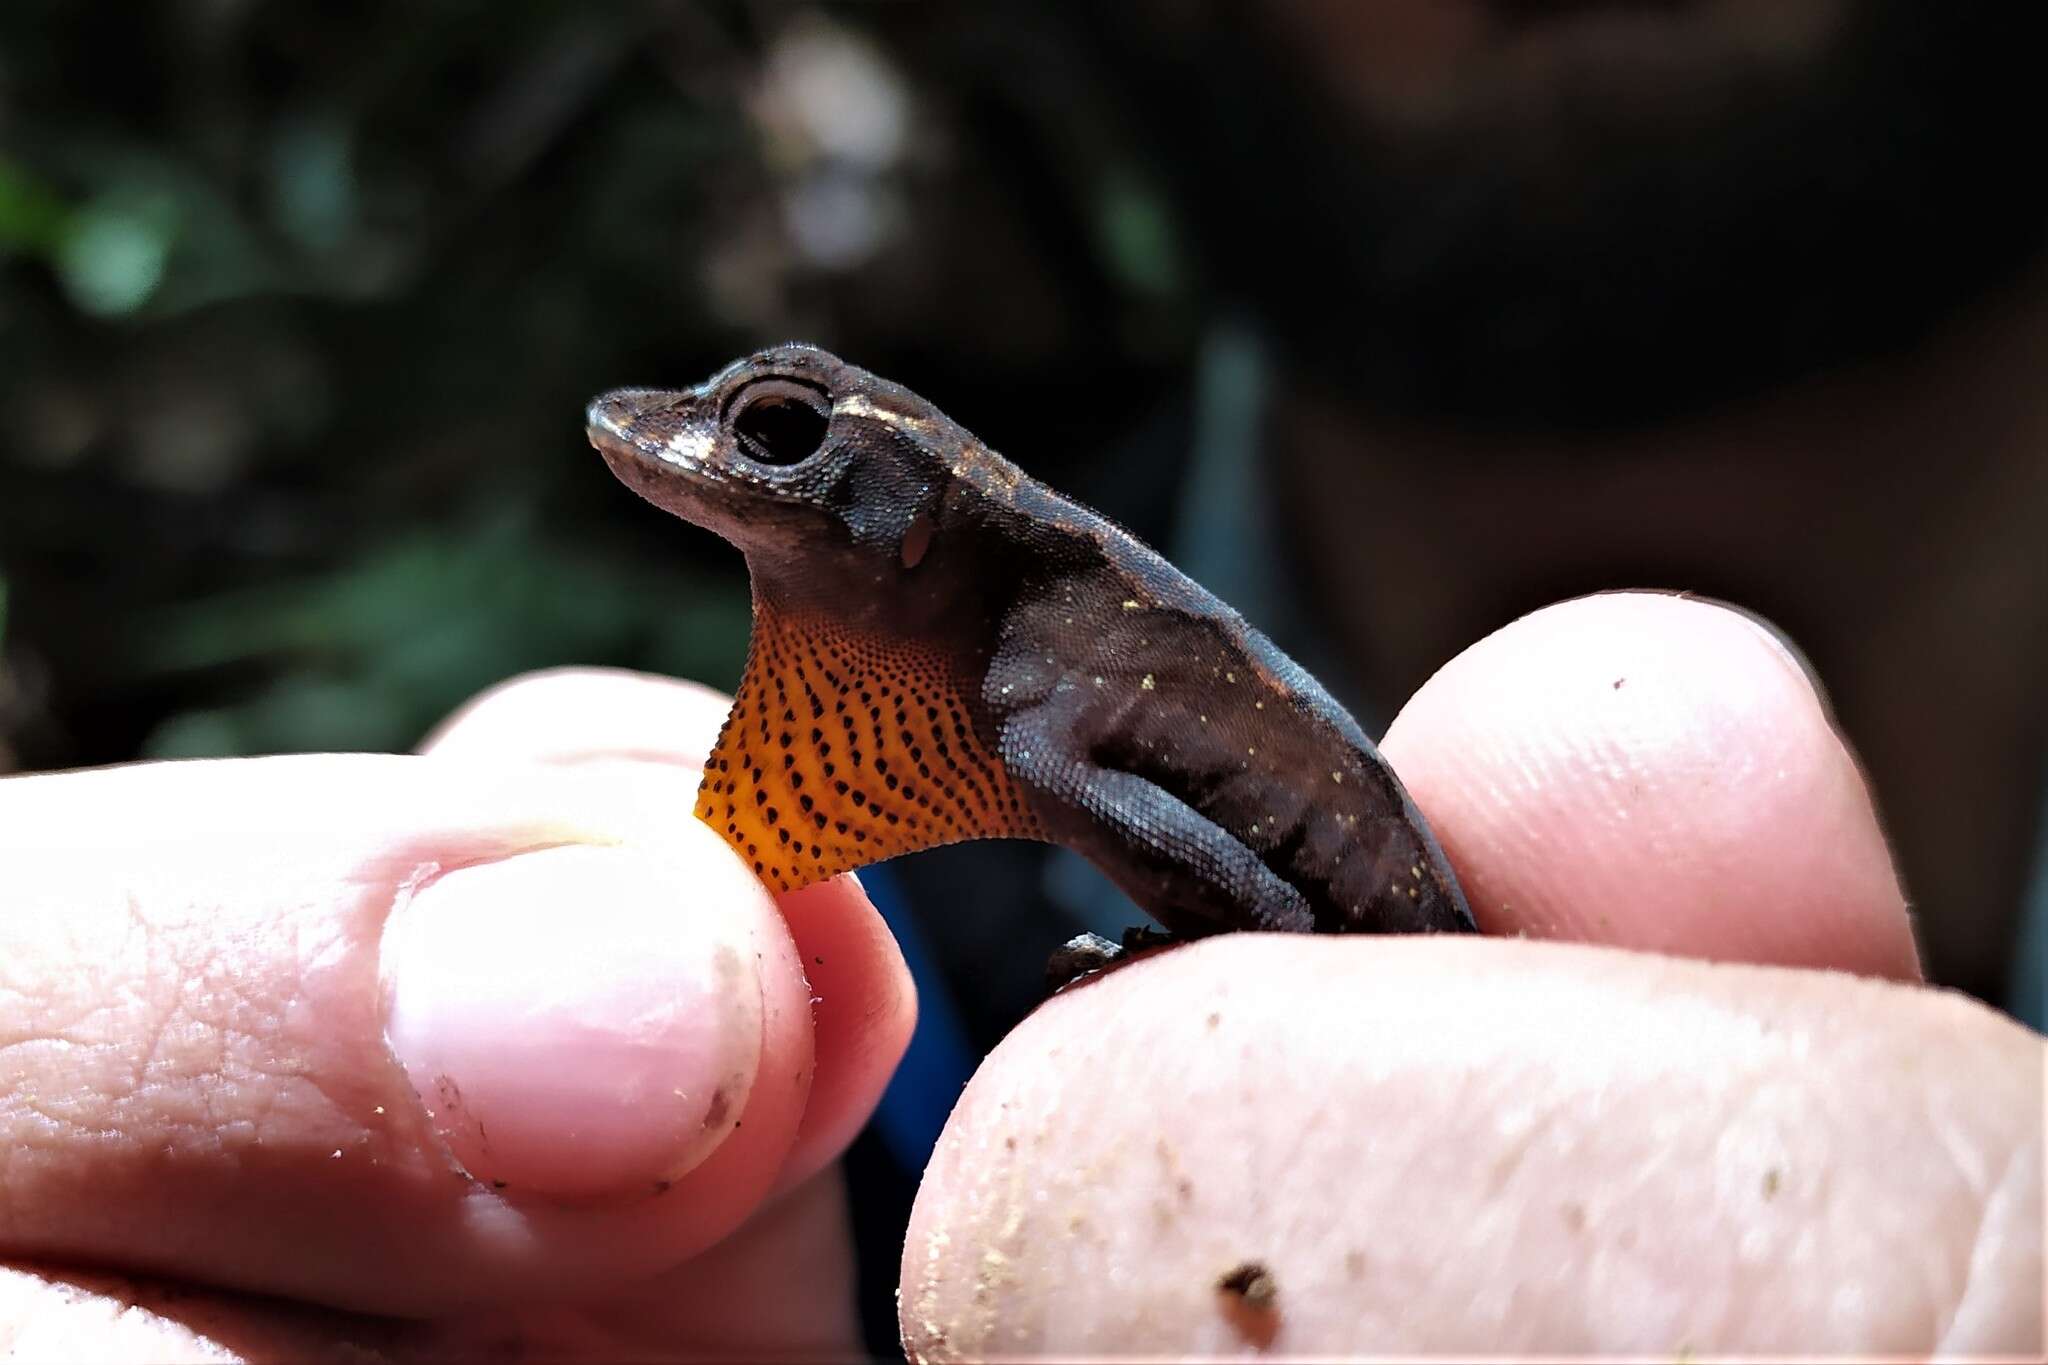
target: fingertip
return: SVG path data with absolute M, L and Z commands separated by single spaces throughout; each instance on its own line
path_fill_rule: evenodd
M 1387 734 L 1384 749 L 1442 839 L 1484 930 L 1589 941 L 1720 959 L 1826 967 L 1909 980 L 1921 976 L 1902 893 L 1867 784 L 1806 668 L 1777 634 L 1742 612 L 1695 598 L 1632 591 L 1562 602 L 1514 622 L 1452 660 L 1416 694 Z
M 851 874 L 778 896 L 779 907 L 811 987 L 815 1072 L 800 1134 L 780 1182 L 785 1188 L 807 1178 L 842 1152 L 870 1116 L 907 1048 L 918 1016 L 915 986 L 894 935 Z
M 907 1045 L 917 1015 L 914 987 L 893 936 L 853 877 L 847 876 L 773 898 L 687 810 L 687 802 L 647 785 L 662 780 L 650 765 L 635 780 L 650 797 L 618 813 L 618 824 L 644 842 L 660 845 L 679 835 L 708 845 L 707 866 L 728 867 L 746 884 L 737 894 L 750 895 L 779 915 L 795 976 L 793 1004 L 809 1017 L 812 1052 L 802 1067 L 763 1076 L 764 1081 L 805 1101 L 800 1130 L 776 1183 L 779 1189 L 796 1184 L 841 1153 L 871 1113 Z M 730 703 L 725 695 L 691 682 L 618 670 L 577 668 L 545 671 L 512 679 L 478 696 L 444 722 L 422 746 L 435 756 L 583 764 L 616 760 L 686 769 L 700 767 Z
M 434 755 L 556 762 L 627 759 L 701 767 L 731 700 L 724 694 L 695 682 L 627 670 L 577 667 L 544 670 L 507 679 L 464 703 L 420 742 L 420 752 Z
M 900 1260 L 899 1325 L 911 1359 L 1114 1358 L 1134 1350 L 1181 1357 L 1349 1357 L 1368 1350 L 1408 1357 L 1725 1354 L 1773 1358 L 1823 1342 L 1834 1355 L 1939 1354 L 1941 1346 L 2039 1357 L 2041 1039 L 1990 1009 L 1940 993 L 1833 973 L 1716 964 L 1592 947 L 1437 935 L 1384 938 L 1231 933 L 1153 955 L 1045 1004 L 989 1054 L 955 1106 L 921 1181 Z M 1270 1312 L 1250 1318 L 1219 1288 L 1248 1264 L 1264 1271 Z
M 700 859 L 684 880 L 673 857 L 630 847 L 573 845 L 536 850 L 448 871 L 413 889 L 387 923 L 381 954 L 387 1003 L 386 1036 L 422 1100 L 436 1133 L 468 1174 L 501 1188 L 565 1199 L 637 1193 L 687 1174 L 729 1137 L 755 1082 L 763 1047 L 763 990 L 756 944 L 772 930 L 772 909 L 748 914 L 749 889 L 737 875 L 720 878 L 719 859 Z

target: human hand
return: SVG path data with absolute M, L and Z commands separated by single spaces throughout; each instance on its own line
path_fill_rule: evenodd
M 1735 612 L 1684 598 L 1629 594 L 1586 599 L 1538 612 L 1467 651 L 1417 693 L 1383 746 L 1452 856 L 1487 939 L 1222 936 L 1136 962 L 1047 1002 L 986 1060 L 957 1107 L 923 1181 L 904 1254 L 900 1315 L 912 1357 L 1286 1354 L 2042 1354 L 2043 1041 L 1990 1009 L 1922 986 L 1907 915 L 1866 785 L 1802 670 L 1772 637 Z
M 0 1353 L 31 1359 L 395 1358 L 858 1354 L 850 1246 L 834 1159 L 864 1121 L 908 1040 L 913 990 L 891 937 L 850 877 L 773 899 L 691 813 L 699 763 L 726 703 L 704 688 L 623 674 L 563 673 L 520 680 L 471 703 L 418 756 L 332 755 L 151 765 L 0 780 Z

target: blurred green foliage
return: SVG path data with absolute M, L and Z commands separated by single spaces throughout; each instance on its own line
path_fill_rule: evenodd
M 39 767 L 161 756 L 406 746 L 463 697 L 517 670 L 574 662 L 661 669 L 730 685 L 744 650 L 747 596 L 736 555 L 630 500 L 588 452 L 579 427 L 584 399 L 616 383 L 688 383 L 747 348 L 800 335 L 852 350 L 880 370 L 902 365 L 976 415 L 1014 408 L 1014 393 L 1080 389 L 1119 400 L 1118 376 L 1170 373 L 1190 345 L 1188 282 L 1169 213 L 1102 112 L 1023 87 L 1001 53 L 959 59 L 928 6 L 474 3 L 259 6 L 188 1 L 143 9 L 107 4 L 20 3 L 0 14 L 0 553 L 13 604 L 0 677 L 0 760 Z M 986 155 L 1023 100 L 1078 150 L 1061 184 L 1034 181 L 1031 160 Z M 1098 399 L 1012 425 L 1077 465 L 1113 433 Z
M 177 757 L 305 749 L 376 749 L 402 746 L 460 703 L 478 683 L 547 663 L 554 656 L 570 659 L 632 658 L 645 666 L 687 677 L 725 677 L 737 672 L 736 650 L 747 630 L 748 606 L 740 595 L 680 583 L 677 599 L 654 610 L 612 568 L 567 549 L 546 546 L 527 509 L 509 509 L 448 531 L 414 530 L 330 572 L 286 585 L 223 593 L 166 614 L 143 641 L 143 667 L 177 673 L 273 660 L 290 662 L 258 695 L 238 705 L 183 712 L 158 727 L 144 747 L 148 757 Z

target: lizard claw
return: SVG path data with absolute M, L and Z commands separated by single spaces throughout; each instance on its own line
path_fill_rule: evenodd
M 1190 941 L 1186 938 L 1148 925 L 1135 925 L 1125 929 L 1120 944 L 1090 931 L 1078 934 L 1061 945 L 1048 958 L 1045 975 L 1047 997 L 1055 995 L 1080 981 L 1122 965 L 1150 951 Z

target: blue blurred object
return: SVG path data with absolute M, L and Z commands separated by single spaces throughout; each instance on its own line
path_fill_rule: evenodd
M 863 888 L 895 936 L 918 992 L 918 1024 L 902 1063 L 883 1094 L 872 1124 L 892 1157 L 913 1176 L 923 1170 L 954 1103 L 978 1063 L 941 968 L 909 908 L 899 881 L 887 864 L 866 868 L 858 875 Z

